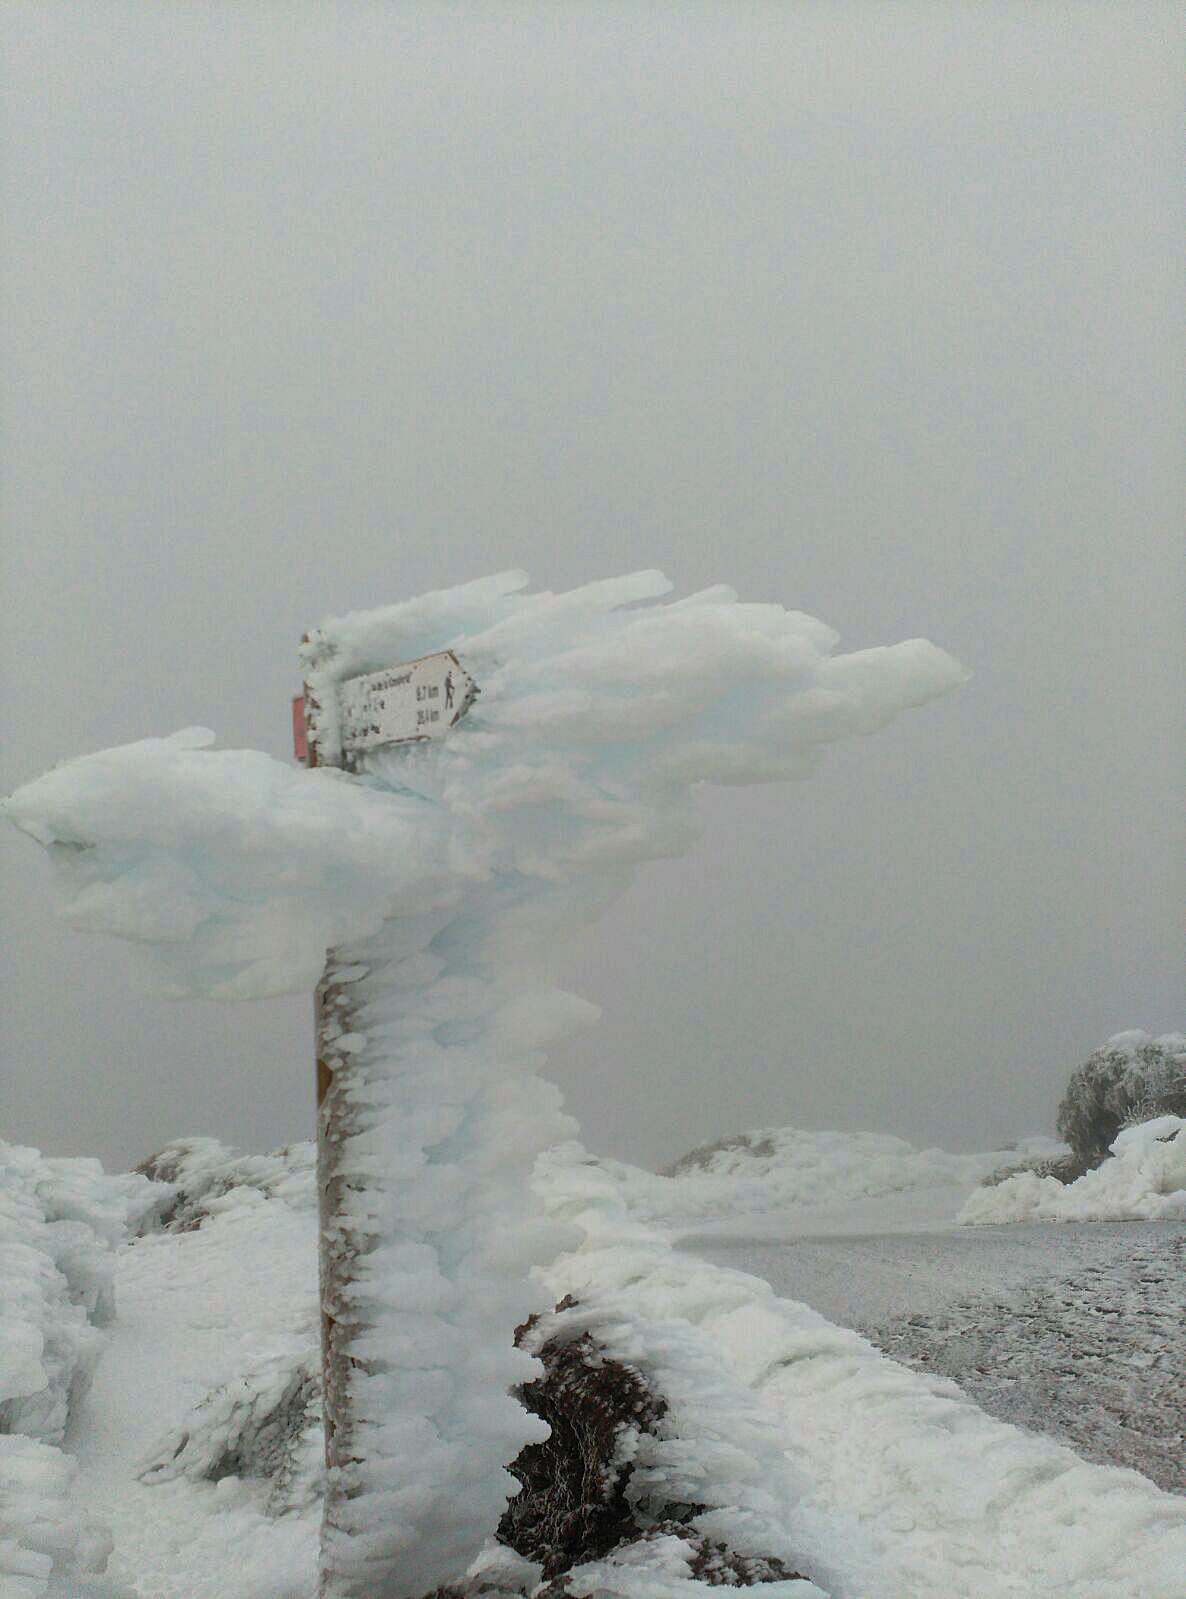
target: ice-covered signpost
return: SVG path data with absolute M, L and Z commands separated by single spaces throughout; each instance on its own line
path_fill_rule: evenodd
M 366 1469 L 366 1425 L 377 1420 L 362 1397 L 373 1385 L 365 1344 L 373 1307 L 381 1297 L 370 1257 L 377 1254 L 385 1234 L 376 1232 L 372 1207 L 387 1188 L 381 1172 L 360 1155 L 359 1139 L 370 1133 L 374 1073 L 365 1048 L 373 1003 L 383 990 L 377 974 L 384 965 L 372 941 L 365 949 L 330 951 L 315 998 L 323 1406 L 328 1494 L 322 1592 L 337 1592 L 339 1573 L 357 1563 L 368 1534 L 352 1510 Z M 300 722 L 296 753 L 311 767 L 328 764 L 357 772 L 369 751 L 403 748 L 446 736 L 473 704 L 478 687 L 450 650 L 338 681 L 328 694 L 307 684 L 299 700 Z M 407 1204 L 399 1207 L 394 1237 L 408 1241 Z M 414 1088 L 435 1100 L 434 1084 L 421 1080 Z M 364 1578 L 359 1591 L 370 1592 L 369 1579 Z M 408 1183 L 399 1198 L 413 1197 Z M 422 1444 L 408 1452 L 418 1458 Z
M 509 1335 L 536 1303 L 529 1267 L 551 1255 L 556 1240 L 532 1199 L 529 1176 L 538 1150 L 571 1131 L 555 1091 L 534 1076 L 549 1043 L 597 1013 L 550 982 L 549 955 L 563 934 L 592 920 L 625 886 L 638 862 L 683 851 L 697 833 L 690 794 L 698 783 L 741 784 L 807 776 L 825 744 L 872 730 L 962 681 L 959 664 L 923 640 L 836 656 L 834 633 L 812 618 L 716 588 L 673 602 L 661 574 L 645 572 L 559 594 L 527 592 L 524 576 L 510 573 L 325 623 L 302 646 L 308 731 L 317 765 L 300 771 L 255 752 L 213 751 L 204 729 L 106 751 L 59 767 L 4 802 L 11 819 L 46 845 L 58 869 L 66 917 L 80 926 L 120 933 L 149 948 L 170 992 L 241 998 L 320 985 L 324 1217 L 327 1409 L 331 1422 L 321 1588 L 327 1599 L 410 1599 L 461 1575 L 491 1531 L 514 1484 L 504 1467 L 542 1428 L 508 1392 L 535 1369 Z M 440 737 L 425 737 L 468 698 L 478 684 L 481 698 Z M 409 738 L 388 735 L 424 711 Z

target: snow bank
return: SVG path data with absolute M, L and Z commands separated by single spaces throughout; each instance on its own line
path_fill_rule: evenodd
M 162 1197 L 158 1187 L 139 1176 L 105 1177 L 98 1160 L 45 1158 L 33 1149 L 0 1143 L 0 1482 L 0 1573 L 5 1599 L 31 1599 L 57 1592 L 82 1593 L 80 1573 L 103 1570 L 112 1543 L 104 1528 L 81 1513 L 70 1497 L 75 1466 L 59 1448 L 84 1396 L 104 1340 L 99 1328 L 113 1318 L 112 1252 Z
M 1021 1171 L 995 1187 L 977 1190 L 967 1201 L 957 1220 L 972 1225 L 1025 1221 L 1070 1221 L 1149 1220 L 1186 1214 L 1186 1118 L 1163 1115 L 1122 1131 L 1113 1142 L 1110 1158 L 1071 1184 Z
M 74 1463 L 58 1449 L 19 1434 L 0 1436 L 0 1591 L 5 1599 L 39 1599 L 52 1593 L 79 1593 L 76 1583 L 83 1574 L 103 1571 L 113 1544 L 105 1527 L 80 1513 L 71 1493 L 75 1472 Z
M 74 1405 L 81 1399 L 103 1339 L 97 1329 L 113 1316 L 112 1251 L 160 1200 L 162 1190 L 138 1175 L 106 1176 L 96 1159 L 46 1159 L 36 1150 L 0 1142 L 0 1273 L 5 1287 L 0 1307 L 0 1431 L 24 1434 L 50 1444 L 61 1444 Z
M 745 1439 L 745 1452 L 771 1448 L 762 1504 L 727 1486 L 729 1467 L 710 1454 L 700 1484 L 716 1506 L 721 1536 L 738 1546 L 748 1527 L 766 1537 L 768 1508 L 795 1543 L 797 1564 L 835 1599 L 984 1599 L 986 1595 L 1056 1594 L 1066 1599 L 1181 1599 L 1186 1568 L 1186 1504 L 1131 1471 L 1088 1465 L 1067 1448 L 989 1418 L 950 1382 L 913 1373 L 803 1305 L 777 1298 L 765 1282 L 675 1253 L 629 1214 L 620 1184 L 576 1147 L 546 1156 L 536 1179 L 555 1212 L 584 1231 L 584 1246 L 557 1261 L 546 1275 L 551 1291 L 613 1306 L 628 1339 L 652 1351 L 656 1386 L 669 1381 L 678 1395 L 692 1368 L 686 1352 L 700 1347 L 718 1364 L 703 1392 L 750 1392 L 770 1445 Z M 745 1427 L 746 1409 L 715 1408 L 710 1397 L 704 1415 L 718 1421 L 724 1445 L 732 1438 L 731 1415 Z M 647 1329 L 679 1327 L 679 1338 L 653 1340 Z
M 995 1171 L 1015 1166 L 1032 1154 L 1032 1139 L 1022 1149 L 974 1154 L 953 1154 L 934 1148 L 918 1149 L 893 1135 L 806 1130 L 791 1127 L 760 1129 L 731 1136 L 691 1151 L 660 1176 L 615 1161 L 604 1165 L 628 1193 L 629 1206 L 637 1216 L 674 1225 L 723 1216 L 814 1206 L 923 1188 L 978 1183 Z
M 321 1148 L 330 1413 L 324 1580 L 334 1599 L 369 1599 L 392 1583 L 427 1591 L 465 1569 L 512 1486 L 502 1467 L 539 1429 L 505 1393 L 533 1367 L 504 1337 L 537 1304 L 526 1273 L 557 1248 L 556 1234 L 533 1211 L 528 1177 L 537 1150 L 571 1133 L 555 1094 L 533 1080 L 549 1041 L 594 1018 L 596 1009 L 553 987 L 550 948 L 609 904 L 641 860 L 683 852 L 697 832 L 690 794 L 698 782 L 754 783 L 808 775 L 827 744 L 885 726 L 896 714 L 954 688 L 966 675 L 952 658 L 922 639 L 840 656 L 825 624 L 777 605 L 745 604 L 723 586 L 663 604 L 671 584 L 652 571 L 556 593 L 527 593 L 517 572 L 327 622 L 311 633 L 302 653 L 310 725 L 321 767 L 299 772 L 255 752 L 214 752 L 200 730 L 82 758 L 26 786 L 4 803 L 10 819 L 49 848 L 69 919 L 151 945 L 170 992 L 242 996 L 310 987 L 327 946 L 334 950 L 321 991 L 323 1062 L 330 1074 Z M 449 647 L 479 686 L 478 702 L 445 739 L 351 755 L 351 775 L 325 769 L 341 759 L 339 687 L 353 677 Z

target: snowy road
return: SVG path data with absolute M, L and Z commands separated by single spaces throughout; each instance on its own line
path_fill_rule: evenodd
M 851 1327 L 896 1359 L 954 1380 L 990 1414 L 1065 1441 L 1087 1460 L 1136 1468 L 1168 1491 L 1186 1494 L 1186 1348 L 1180 1331 L 1186 1323 L 1186 1223 L 1178 1220 L 959 1228 L 934 1221 L 959 1209 L 960 1190 L 935 1190 L 838 1207 L 828 1214 L 741 1219 L 682 1237 L 676 1247 L 718 1265 L 763 1277 L 781 1296 L 806 1302 L 834 1322 Z
M 677 1245 L 719 1265 L 747 1271 L 768 1281 L 778 1294 L 805 1302 L 830 1319 L 863 1331 L 901 1313 L 934 1313 L 962 1298 L 1017 1290 L 1035 1282 L 1056 1280 L 1090 1267 L 1108 1267 L 1127 1258 L 1134 1249 L 1152 1248 L 1186 1235 L 1182 1220 L 1117 1223 L 1040 1224 L 974 1228 L 936 1224 L 936 1212 L 952 1218 L 958 1208 L 962 1190 L 936 1190 L 934 1205 L 926 1207 L 931 1191 L 877 1200 L 880 1226 L 867 1231 L 866 1201 L 853 1205 L 847 1218 L 831 1214 L 831 1225 L 818 1230 L 811 1211 L 791 1218 L 747 1218 L 682 1236 Z

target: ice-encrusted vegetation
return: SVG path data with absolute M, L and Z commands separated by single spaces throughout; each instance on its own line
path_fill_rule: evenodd
M 1143 1031 L 1131 1030 L 1113 1036 L 1073 1072 L 1058 1110 L 1057 1127 L 1070 1149 L 1060 1157 L 1023 1162 L 1013 1171 L 1003 1168 L 991 1176 L 989 1189 L 970 1196 L 960 1215 L 961 1222 L 984 1224 L 1029 1221 L 1149 1220 L 1186 1213 L 1186 1035 L 1174 1032 L 1155 1038 Z
M 195 1228 L 220 1210 L 220 1202 L 228 1198 L 229 1205 L 242 1205 L 252 1196 L 279 1200 L 296 1210 L 317 1208 L 314 1181 L 316 1150 L 310 1142 L 299 1142 L 267 1154 L 240 1154 L 211 1136 L 174 1140 L 139 1165 L 137 1172 L 167 1186 L 167 1195 L 154 1210 L 153 1224 L 175 1232 Z

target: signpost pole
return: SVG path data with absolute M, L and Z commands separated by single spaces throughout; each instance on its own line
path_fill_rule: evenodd
M 339 1185 L 336 1179 L 336 1156 L 341 1144 L 341 1084 L 335 1085 L 335 1067 L 343 1063 L 331 1048 L 331 1038 L 350 1030 L 344 1015 L 348 1000 L 344 985 L 333 983 L 334 954 L 330 950 L 314 996 L 315 1068 L 319 1229 L 319 1293 L 325 1462 L 330 1471 L 342 1461 L 344 1445 L 349 1436 L 347 1362 L 338 1346 L 337 1329 L 332 1310 L 343 1282 L 344 1259 L 338 1219 Z M 294 704 L 294 744 L 309 769 L 325 763 L 320 757 L 310 715 L 311 696 L 307 683 L 302 698 Z
M 368 1246 L 349 1205 L 351 1186 L 344 1169 L 344 1156 L 352 1136 L 359 1131 L 357 1102 L 365 1086 L 347 1041 L 357 1036 L 354 1019 L 361 1007 L 354 985 L 366 968 L 330 949 L 314 999 L 317 1116 L 317 1168 L 319 1219 L 319 1282 L 325 1457 L 327 1472 L 325 1526 L 319 1588 L 320 1599 L 341 1599 L 345 1592 L 337 1568 L 344 1519 L 351 1494 L 350 1481 L 362 1463 L 351 1381 L 358 1365 L 351 1348 L 358 1333 L 348 1305 L 358 1254 Z M 328 757 L 318 742 L 315 689 L 306 681 L 302 699 L 294 704 L 294 752 L 310 768 L 329 764 L 352 771 L 369 749 L 443 738 L 470 708 L 479 689 L 452 652 L 443 652 L 343 682 L 335 688 L 341 736 L 335 756 Z

